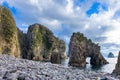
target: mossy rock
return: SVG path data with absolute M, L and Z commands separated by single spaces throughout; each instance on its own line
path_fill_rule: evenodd
M 13 17 L 11 13 L 7 8 L 0 6 L 0 43 L 1 41 L 0 50 L 1 50 L 0 53 L 2 54 L 6 53 L 4 54 L 8 54 L 16 57 L 20 57 L 20 49 L 18 39 L 17 29 L 16 24 Z
M 66 48 L 64 42 L 65 41 L 62 41 L 55 37 L 53 33 L 49 29 L 44 26 L 40 24 L 32 24 L 34 25 L 30 25 L 28 29 L 27 36 L 28 41 L 29 39 L 28 44 L 28 52 L 29 50 L 28 54 L 31 55 L 33 55 L 32 59 L 33 58 L 36 60 L 40 59 L 38 58 L 42 59 L 43 57 L 43 61 L 45 58 L 45 60 L 49 60 L 49 62 L 52 54 L 52 50 L 55 48 L 59 48 L 63 49 L 64 53 Z M 59 44 L 63 44 L 62 47 L 58 47 L 61 45 Z

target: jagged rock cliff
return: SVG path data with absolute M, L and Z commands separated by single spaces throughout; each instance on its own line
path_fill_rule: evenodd
M 17 29 L 16 24 L 13 18 L 11 13 L 7 8 L 0 6 L 0 54 L 8 54 L 15 57 L 20 57 L 20 50 L 17 33 Z
M 120 76 L 120 51 L 119 53 L 117 63 L 115 67 L 115 71 L 114 69 L 113 74 L 118 75 Z
M 70 59 L 69 60 L 69 64 L 73 66 L 84 67 L 86 66 L 86 59 L 87 57 L 91 57 L 90 64 L 93 65 L 97 66 L 102 65 L 107 63 L 107 62 L 101 54 L 100 51 L 100 46 L 99 45 L 94 43 L 89 39 L 88 39 L 82 34 L 78 32 L 77 33 L 73 33 L 73 34 L 70 41 L 69 48 L 69 55 Z
M 51 59 L 51 62 L 56 63 L 56 61 L 59 62 L 59 59 L 64 59 L 66 57 L 65 52 L 65 45 L 64 41 L 60 40 L 54 36 L 52 32 L 48 29 L 42 25 L 40 24 L 35 24 L 31 25 L 28 29 L 27 36 L 28 43 L 27 47 L 28 45 L 27 49 L 28 47 L 28 57 L 29 59 L 38 60 L 42 60 L 40 61 L 44 60 L 47 61 L 45 60 L 50 61 Z M 56 58 L 56 55 L 60 57 L 58 58 Z M 57 52 L 54 51 L 57 50 Z M 54 60 L 55 58 L 55 62 Z

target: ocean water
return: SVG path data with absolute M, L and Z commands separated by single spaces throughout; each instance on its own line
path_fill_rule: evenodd
M 117 57 L 114 58 L 104 58 L 110 63 L 105 65 L 104 65 L 100 67 L 92 67 L 92 65 L 90 63 L 90 58 L 87 58 L 86 60 L 89 64 L 88 63 L 84 69 L 85 70 L 99 71 L 101 72 L 112 73 L 112 72 L 115 68 L 115 66 L 117 62 Z M 67 59 L 62 61 L 61 64 L 65 66 L 68 66 L 69 58 Z M 81 69 L 81 68 L 80 67 L 80 69 Z

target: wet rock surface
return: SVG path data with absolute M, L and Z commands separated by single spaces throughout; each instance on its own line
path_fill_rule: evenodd
M 94 43 L 89 39 L 86 38 L 82 33 L 78 32 L 77 33 L 73 33 L 73 34 L 70 41 L 69 50 L 69 54 L 70 60 L 69 58 L 69 63 L 71 66 L 84 67 L 86 66 L 86 59 L 87 57 L 91 57 L 90 64 L 94 66 L 100 66 L 108 63 L 105 59 L 101 54 L 100 51 L 100 47 L 99 45 Z
M 107 80 L 120 80 L 113 77 L 112 76 L 112 75 L 106 73 L 100 72 L 96 72 L 85 70 L 87 71 L 83 70 L 77 69 L 73 67 L 66 67 L 61 65 L 53 64 L 47 62 L 47 63 L 40 62 L 38 61 L 34 61 L 23 59 L 19 59 L 11 57 L 7 55 L 1 55 L 0 58 L 0 80 L 98 80 L 107 78 Z

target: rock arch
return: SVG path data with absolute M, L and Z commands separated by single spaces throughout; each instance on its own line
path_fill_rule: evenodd
M 69 63 L 71 66 L 84 67 L 86 66 L 86 58 L 88 57 L 92 58 L 90 60 L 90 64 L 93 65 L 97 66 L 106 64 L 108 63 L 101 54 L 100 51 L 100 47 L 99 45 L 92 42 L 91 40 L 86 38 L 82 33 L 78 32 L 77 33 L 73 33 L 73 34 L 70 41 L 69 48 L 69 56 L 70 60 L 69 58 Z

